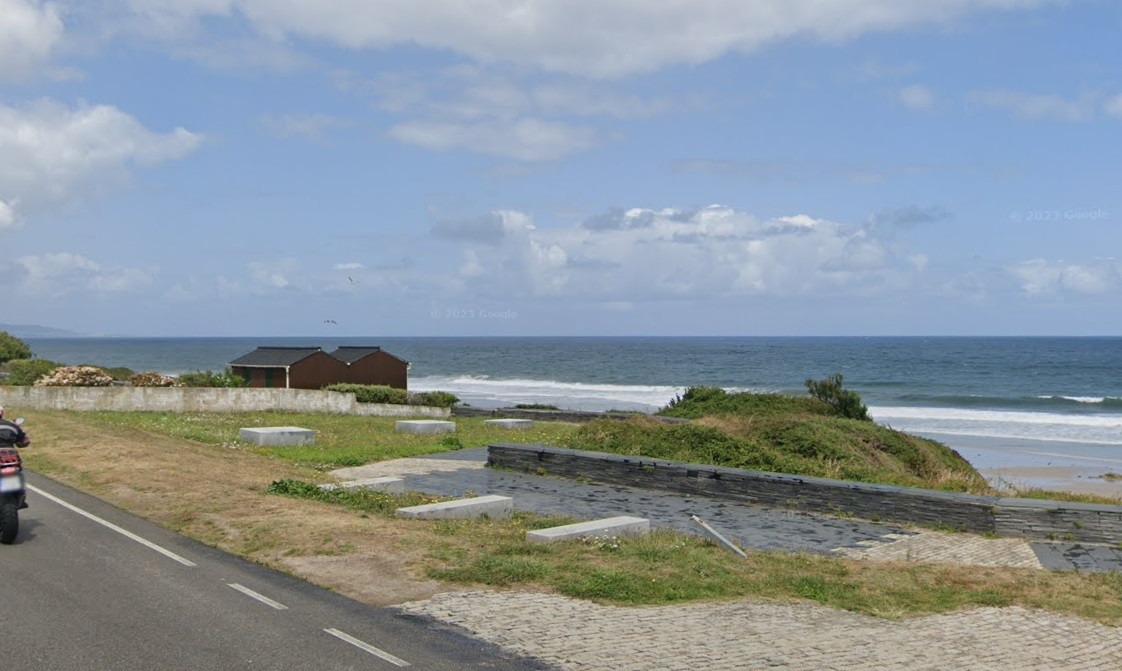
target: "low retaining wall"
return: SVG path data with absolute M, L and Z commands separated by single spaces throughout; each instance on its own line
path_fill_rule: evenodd
M 318 390 L 251 388 L 141 387 L 55 387 L 0 386 L 0 400 L 6 407 L 31 409 L 91 411 L 221 412 L 279 411 L 342 414 L 387 417 L 410 417 L 447 418 L 451 412 L 446 408 L 387 404 L 357 403 L 354 394 Z
M 513 470 L 689 494 L 774 507 L 938 527 L 944 526 L 969 532 L 1039 540 L 1064 540 L 1097 543 L 1116 543 L 1122 540 L 1122 506 L 1100 505 L 981 496 L 745 470 L 523 444 L 499 443 L 488 446 L 488 465 Z

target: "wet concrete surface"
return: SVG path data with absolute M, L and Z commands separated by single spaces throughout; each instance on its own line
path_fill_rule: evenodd
M 898 526 L 720 501 L 713 499 L 613 485 L 580 482 L 553 477 L 490 469 L 465 468 L 460 470 L 403 476 L 405 488 L 445 496 L 455 496 L 496 494 L 513 497 L 515 509 L 546 515 L 559 515 L 582 519 L 592 519 L 623 515 L 642 517 L 650 520 L 652 528 L 665 528 L 700 535 L 705 534 L 690 516 L 695 515 L 743 549 L 800 551 L 826 555 L 836 548 L 866 547 L 872 542 L 890 542 L 899 536 L 915 533 Z M 478 448 L 425 456 L 430 459 L 486 461 L 486 448 Z
M 840 548 L 868 548 L 879 543 L 889 543 L 918 533 L 899 526 L 721 501 L 714 499 L 614 485 L 581 482 L 554 477 L 477 467 L 487 459 L 486 448 L 474 448 L 425 456 L 429 459 L 474 461 L 473 466 L 446 472 L 404 476 L 406 488 L 446 496 L 498 494 L 513 497 L 516 510 L 583 519 L 628 515 L 648 518 L 653 528 L 666 528 L 697 535 L 705 534 L 690 516 L 696 515 L 744 550 L 779 550 L 829 554 Z M 1028 544 L 1046 569 L 1088 572 L 1122 572 L 1122 545 L 1093 545 L 1060 541 L 1039 541 Z
M 1082 572 L 1122 572 L 1122 548 L 1114 546 L 1058 542 L 1032 542 L 1030 546 L 1043 566 L 1055 570 L 1074 570 Z

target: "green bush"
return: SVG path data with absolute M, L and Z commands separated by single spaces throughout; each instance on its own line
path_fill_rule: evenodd
M 239 388 L 248 386 L 247 381 L 241 376 L 235 373 L 228 367 L 224 372 L 198 371 L 180 374 L 178 379 L 182 386 L 193 387 Z
M 0 331 L 0 363 L 6 362 L 19 359 L 31 359 L 32 353 L 28 345 L 18 338 L 11 335 L 6 331 Z
M 31 386 L 41 377 L 50 373 L 60 366 L 58 363 L 43 359 L 17 359 L 7 362 L 4 366 L 4 370 L 9 374 L 3 380 L 4 384 L 18 386 Z
M 88 366 L 98 368 L 104 372 L 112 378 L 112 380 L 122 382 L 127 381 L 136 374 L 134 371 L 126 367 L 108 367 L 98 366 L 91 364 L 87 364 Z
M 404 405 L 409 403 L 409 393 L 405 390 L 382 385 L 369 385 L 349 383 L 340 383 L 327 386 L 324 390 L 346 393 L 354 393 L 357 401 L 361 403 L 373 403 L 396 404 Z
M 153 371 L 148 371 L 132 375 L 129 379 L 130 384 L 135 387 L 179 387 L 184 385 L 174 377 L 169 376 Z
M 844 417 L 865 421 L 871 421 L 866 407 L 862 402 L 860 397 L 855 391 L 843 389 L 843 377 L 840 372 L 828 376 L 819 382 L 809 378 L 804 382 L 811 395 L 833 407 Z
M 680 396 L 675 397 L 668 405 L 658 411 L 657 415 L 690 419 L 695 419 L 709 415 L 732 415 L 743 416 L 809 413 L 814 414 L 832 416 L 836 414 L 834 409 L 818 400 L 781 394 L 741 392 L 729 393 L 719 387 L 690 387 Z
M 409 404 L 414 405 L 437 407 L 445 407 L 450 408 L 460 401 L 457 396 L 448 392 L 437 391 L 413 393 L 409 395 Z

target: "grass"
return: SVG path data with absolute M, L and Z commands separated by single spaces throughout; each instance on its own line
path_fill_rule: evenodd
M 397 520 L 390 511 L 399 505 L 427 500 L 367 492 L 323 492 L 310 483 L 323 473 L 263 450 L 229 449 L 227 429 L 200 431 L 202 421 L 162 422 L 155 416 L 37 411 L 28 414 L 36 443 L 26 453 L 32 468 L 97 494 L 112 503 L 242 557 L 301 575 L 376 604 L 391 590 L 398 600 L 425 598 L 431 587 L 407 587 L 419 575 L 444 583 L 547 590 L 609 604 L 651 605 L 740 598 L 809 601 L 888 619 L 951 611 L 962 607 L 1017 605 L 1079 616 L 1114 626 L 1122 624 L 1122 575 L 1086 574 L 904 562 L 885 563 L 779 552 L 749 552 L 747 561 L 697 538 L 660 531 L 643 538 L 599 538 L 576 542 L 540 545 L 525 542 L 526 531 L 575 521 L 566 518 L 516 514 L 508 520 L 450 521 Z M 298 424 L 320 429 L 336 423 L 339 418 L 306 416 L 267 414 L 260 418 L 269 425 Z M 416 436 L 395 436 L 389 423 L 382 436 L 367 435 L 362 441 L 374 446 Z M 208 441 L 181 440 L 151 427 L 177 427 L 190 435 L 208 435 Z M 204 464 L 222 478 L 189 479 L 180 475 Z M 462 440 L 494 440 L 483 435 L 470 439 L 469 422 L 461 424 Z M 236 427 L 246 416 L 227 419 Z
M 1115 625 L 1122 624 L 1122 575 L 1055 573 L 1022 569 L 968 567 L 910 562 L 879 563 L 850 561 L 823 556 L 777 552 L 749 552 L 745 561 L 699 538 L 659 530 L 646 537 L 588 538 L 581 541 L 538 545 L 524 542 L 525 531 L 567 522 L 561 519 L 517 514 L 508 521 L 439 521 L 440 532 L 426 559 L 427 576 L 466 585 L 545 588 L 572 597 L 619 605 L 658 605 L 733 598 L 804 600 L 872 616 L 895 618 L 950 611 L 969 606 L 1019 606 L 1064 612 Z
M 323 470 L 362 465 L 378 461 L 423 455 L 470 447 L 481 447 L 493 442 L 516 442 L 558 444 L 576 427 L 571 423 L 535 423 L 534 427 L 514 431 L 484 424 L 485 418 L 450 418 L 458 425 L 455 434 L 409 434 L 395 432 L 396 418 L 367 417 L 343 415 L 274 412 L 228 413 L 83 412 L 94 424 L 141 429 L 151 433 L 216 445 L 252 450 Z M 296 426 L 317 431 L 315 444 L 306 446 L 257 446 L 237 441 L 239 427 Z

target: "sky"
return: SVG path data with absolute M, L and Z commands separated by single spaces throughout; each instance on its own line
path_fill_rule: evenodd
M 1122 335 L 1122 5 L 1108 0 L 507 0 L 0 0 L 0 288 L 8 324 L 34 324 L 94 335 L 184 336 L 812 335 Z

